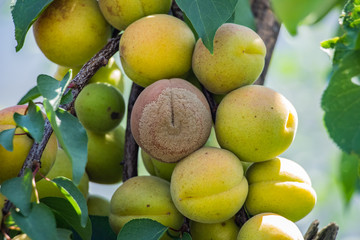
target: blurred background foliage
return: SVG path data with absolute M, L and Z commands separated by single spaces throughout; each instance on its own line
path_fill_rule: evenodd
M 328 83 L 332 64 L 332 60 L 320 47 L 320 42 L 338 35 L 339 31 L 339 17 L 344 0 L 313 1 L 308 0 L 303 3 L 304 8 L 293 16 L 282 16 L 283 20 L 288 19 L 287 29 L 282 27 L 273 55 L 265 83 L 265 85 L 281 93 L 291 101 L 297 110 L 299 118 L 299 127 L 293 145 L 281 156 L 294 160 L 304 167 L 311 177 L 313 186 L 318 196 L 318 201 L 313 211 L 306 217 L 297 223 L 303 234 L 314 219 L 320 219 L 320 228 L 331 222 L 336 222 L 340 227 L 338 239 L 347 240 L 360 240 L 360 230 L 358 226 L 360 209 L 360 199 L 359 162 L 357 157 L 343 154 L 329 136 L 323 122 L 324 112 L 321 107 L 321 97 Z M 14 26 L 10 14 L 10 0 L 0 1 L 0 73 L 0 108 L 15 105 L 24 94 L 36 84 L 36 79 L 39 74 L 46 74 L 53 75 L 57 66 L 45 58 L 36 45 L 31 30 L 27 36 L 23 49 L 19 52 L 15 52 Z M 110 199 L 118 185 L 103 185 L 90 183 L 90 192 L 102 195 Z M 129 95 L 131 82 L 126 78 L 125 100 Z M 283 0 L 272 0 L 274 6 L 283 4 Z M 140 163 L 140 175 L 148 174 Z M 301 22 L 313 25 L 296 27 Z M 118 55 L 115 60 L 120 63 Z M 307 13 L 312 9 L 311 15 Z M 121 123 L 125 126 L 125 120 Z

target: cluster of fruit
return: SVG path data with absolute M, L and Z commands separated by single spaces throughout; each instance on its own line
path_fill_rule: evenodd
M 172 0 L 154 1 L 122 1 L 99 0 L 99 7 L 96 0 L 55 0 L 42 14 L 34 24 L 34 35 L 39 47 L 47 58 L 60 65 L 55 77 L 61 79 L 68 68 L 77 69 L 105 45 L 111 31 L 110 25 L 123 31 L 119 48 L 121 64 L 127 76 L 135 83 L 145 88 L 134 104 L 131 116 L 131 130 L 135 140 L 141 148 L 141 156 L 151 176 L 133 177 L 121 185 L 111 197 L 109 220 L 114 232 L 118 233 L 125 224 L 134 218 L 151 218 L 172 229 L 162 239 L 169 239 L 171 235 L 178 236 L 185 217 L 189 219 L 192 239 L 304 239 L 294 223 L 307 215 L 315 205 L 316 197 L 309 177 L 302 167 L 293 161 L 278 157 L 292 144 L 297 128 L 297 111 L 286 98 L 275 91 L 263 86 L 252 85 L 263 71 L 266 48 L 261 38 L 249 28 L 231 23 L 224 24 L 217 30 L 214 40 L 214 50 L 211 54 L 200 39 L 196 42 L 193 32 L 183 21 L 166 14 L 170 8 Z M 112 60 L 107 67 L 99 71 L 81 92 L 75 102 L 76 114 L 88 133 L 88 160 L 83 193 L 87 197 L 88 180 L 100 183 L 115 183 L 121 181 L 124 140 L 124 130 L 118 126 L 124 114 L 125 105 L 119 87 L 120 78 L 108 83 L 113 71 L 120 71 Z M 1 170 L 15 173 L 10 177 L 15 177 L 19 169 L 13 167 L 13 158 L 25 159 L 33 141 L 25 135 L 14 137 L 14 151 L 10 154 L 0 147 Z M 57 151 L 56 163 L 48 175 L 50 179 L 58 161 L 65 165 L 58 169 L 71 169 L 63 151 L 58 149 L 54 136 L 49 142 L 42 158 L 42 171 L 45 176 L 54 162 Z M 210 107 L 204 95 L 198 88 L 199 82 L 209 91 L 220 96 L 215 125 L 212 120 Z M 12 115 L 19 108 L 24 113 L 26 107 L 17 107 L 0 112 L 0 131 L 13 124 Z M 240 228 L 235 224 L 234 216 L 244 206 L 251 218 Z M 67 176 L 65 172 L 58 172 L 54 176 Z M 18 145 L 15 141 L 28 141 Z M 5 175 L 0 172 L 1 182 Z M 51 157 L 46 161 L 47 152 Z

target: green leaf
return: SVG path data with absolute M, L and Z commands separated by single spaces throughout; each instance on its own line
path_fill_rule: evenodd
M 44 98 L 44 107 L 48 118 L 59 142 L 62 147 L 71 161 L 73 168 L 73 182 L 77 185 L 80 181 L 85 172 L 85 168 L 87 161 L 87 135 L 85 130 L 77 118 L 72 115 L 63 109 L 58 109 L 55 113 L 50 103 Z
M 238 2 L 236 6 L 234 14 L 234 18 L 233 22 L 237 24 L 243 25 L 248 27 L 255 31 L 256 31 L 256 28 L 255 19 L 252 12 L 249 0 L 238 0 Z
M 89 216 L 92 224 L 92 239 L 95 240 L 101 239 L 112 240 L 116 240 L 117 238 L 116 234 L 113 231 L 110 226 L 109 222 L 109 218 L 105 216 L 93 216 L 91 215 Z
M 67 200 L 62 198 L 48 197 L 46 198 L 41 199 L 41 202 L 45 204 L 49 207 L 51 208 L 55 215 L 58 223 L 61 221 L 61 222 L 65 223 L 66 227 L 69 227 L 69 229 L 73 229 L 81 238 L 79 239 L 86 240 L 90 240 L 92 235 L 92 228 L 90 220 L 90 218 L 87 218 L 86 226 L 84 228 L 81 224 L 80 218 L 78 214 L 73 207 L 71 203 Z M 102 238 L 97 238 L 100 239 Z
M 83 195 L 73 182 L 71 180 L 64 177 L 57 177 L 52 180 L 51 181 L 57 185 L 68 200 L 71 204 L 80 218 L 81 226 L 84 227 L 86 226 L 88 219 L 88 214 L 87 203 Z
M 189 233 L 185 232 L 184 231 L 182 238 L 180 239 L 185 240 L 192 240 L 192 239 Z
M 217 29 L 229 19 L 232 15 L 236 6 L 238 0 L 176 0 L 176 2 L 180 8 L 186 15 L 190 20 L 193 26 L 204 44 L 209 50 L 213 54 L 213 40 Z
M 163 226 L 163 225 L 156 221 L 149 219 L 134 219 L 125 224 L 121 229 L 117 237 L 117 240 L 124 240 L 122 239 L 131 240 L 158 240 L 165 234 L 168 229 L 168 227 Z
M 57 228 L 57 233 L 58 239 L 63 240 L 72 240 L 72 231 L 68 230 L 69 229 Z
M 27 92 L 21 99 L 18 103 L 18 105 L 22 105 L 27 103 L 31 100 L 33 100 L 41 96 L 40 92 L 39 91 L 37 86 L 34 87 Z
M 54 240 L 58 240 L 55 219 L 54 215 L 49 208 L 45 205 L 41 203 L 40 204 L 32 203 L 31 211 L 29 215 L 25 217 L 21 213 L 16 211 L 15 209 L 11 209 L 11 214 L 14 219 L 16 223 L 21 229 L 24 232 L 32 239 L 37 240 L 47 240 L 51 239 Z
M 333 70 L 330 78 L 330 82 L 322 97 L 322 107 L 325 112 L 324 121 L 330 136 L 343 151 L 349 154 L 356 154 L 360 155 L 360 115 L 359 113 L 360 105 L 360 46 L 359 42 L 360 36 L 360 10 L 359 8 L 360 0 L 350 0 L 345 7 L 339 22 L 340 22 L 345 34 L 328 46 L 335 48 L 333 60 Z
M 48 100 L 48 101 L 52 107 L 53 111 L 57 110 L 61 102 L 62 97 L 66 90 L 71 80 L 71 70 L 69 70 L 69 71 L 64 77 L 62 81 L 59 81 L 50 76 L 46 75 L 39 75 L 37 79 L 37 86 L 39 90 L 39 91 L 44 98 Z
M 9 179 L 2 183 L 0 191 L 9 200 L 18 208 L 20 209 L 20 213 L 18 213 L 28 217 L 31 212 L 31 205 L 32 185 L 32 181 L 33 175 L 31 169 L 26 169 L 23 177 L 17 177 Z
M 358 156 L 354 155 L 347 155 L 349 154 L 342 153 L 341 158 L 339 169 L 339 173 L 340 181 L 342 192 L 345 202 L 346 205 L 348 206 L 353 195 L 356 190 L 357 185 L 360 183 L 359 175 L 358 174 L 358 170 L 360 166 L 359 163 L 360 158 Z
M 44 125 L 45 123 L 43 115 L 40 108 L 31 101 L 30 100 L 28 107 L 27 113 L 26 115 L 22 115 L 18 113 L 14 113 L 14 120 L 18 126 L 22 129 L 27 133 L 28 133 L 34 138 L 35 142 L 39 142 L 38 143 L 42 140 L 44 131 Z
M 304 0 L 300 1 L 296 0 L 270 0 L 271 5 L 275 15 L 285 26 L 289 33 L 293 35 L 297 34 L 297 28 L 302 22 L 319 4 L 324 2 L 321 0 Z
M 73 95 L 71 90 L 69 91 L 63 95 L 63 96 L 60 103 L 62 105 L 69 104 L 73 99 Z
M 37 18 L 53 0 L 16 0 L 11 3 L 10 7 L 13 20 L 15 27 L 15 38 L 17 42 L 16 51 L 19 51 L 22 47 L 24 43 L 26 35 L 29 29 L 33 23 Z
M 0 132 L 0 145 L 1 145 L 8 151 L 13 151 L 13 140 L 16 128 L 11 128 L 13 129 L 7 129 Z

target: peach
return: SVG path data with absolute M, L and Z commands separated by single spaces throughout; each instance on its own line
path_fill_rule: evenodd
M 209 106 L 205 97 L 197 88 L 185 80 L 180 79 L 160 80 L 149 86 L 141 93 L 134 104 L 131 116 L 131 130 L 135 140 L 141 148 L 151 156 L 159 160 L 166 162 L 175 162 L 188 155 L 203 146 L 206 142 L 210 134 L 212 123 L 211 115 Z
M 194 221 L 202 223 L 218 223 L 228 220 L 236 214 L 244 204 L 248 191 L 248 184 L 243 172 L 243 168 L 239 159 L 232 152 L 219 148 L 203 147 L 180 161 L 176 166 L 173 172 L 171 180 L 171 194 L 174 204 L 181 213 L 188 218 Z

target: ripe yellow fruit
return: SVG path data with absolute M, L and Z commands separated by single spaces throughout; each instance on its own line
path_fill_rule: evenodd
M 33 26 L 33 30 L 36 42 L 41 50 L 48 59 L 57 64 L 68 67 L 77 67 L 82 65 L 86 62 L 102 48 L 106 45 L 108 39 L 111 33 L 111 28 L 104 18 L 96 0 L 56 0 L 51 3 L 35 22 Z
M 165 226 L 171 227 L 173 229 L 180 229 L 184 221 L 184 217 L 179 212 L 174 205 L 171 199 L 169 182 L 157 177 L 151 176 L 137 176 L 139 177 L 134 177 L 128 180 L 117 189 L 113 195 L 110 202 L 111 206 L 109 219 L 110 225 L 116 234 L 118 234 L 123 225 L 133 219 L 148 218 L 159 222 Z
M 296 111 L 293 105 L 281 94 L 267 87 L 256 85 L 252 85 L 242 87 L 233 91 L 226 95 L 219 105 L 217 110 L 215 127 L 216 137 L 221 147 L 229 150 L 236 154 L 241 161 L 252 162 L 256 162 L 268 160 L 278 156 L 288 148 L 294 139 L 297 127 L 298 120 Z
M 171 180 L 171 195 L 174 203 L 178 210 L 185 216 L 191 220 L 203 223 L 218 223 L 228 220 L 236 214 L 244 204 L 248 191 L 248 184 L 243 172 L 243 168 L 239 159 L 232 153 L 226 150 L 217 148 L 203 147 L 180 161 L 176 166 L 173 172 Z
M 156 14 L 139 19 L 126 28 L 120 41 L 119 49 L 122 66 L 127 76 L 138 85 L 145 87 L 160 79 L 166 79 L 180 77 L 184 76 L 191 69 L 191 61 L 193 50 L 195 43 L 195 38 L 190 28 L 182 21 L 172 16 L 164 14 Z
M 59 148 L 57 153 L 55 162 L 53 166 L 49 172 L 46 177 L 52 180 L 57 177 L 65 177 L 71 180 L 73 179 L 72 169 L 72 164 L 70 160 L 67 156 L 63 149 Z M 42 179 L 36 183 L 36 188 L 38 192 L 39 198 L 52 197 L 60 197 L 64 198 L 64 196 L 61 192 L 59 188 L 52 183 L 44 179 Z M 88 195 L 89 185 L 89 179 L 86 172 L 81 179 L 78 188 L 86 199 Z
M 137 20 L 148 15 L 157 14 L 163 13 L 164 14 L 168 13 L 170 9 L 172 1 L 170 0 L 108 0 L 99 0 L 99 5 L 102 12 L 107 21 L 114 27 L 120 30 L 124 30 L 128 25 Z
M 15 130 L 15 135 L 13 139 L 13 152 L 8 151 L 0 144 L 0 184 L 6 180 L 17 176 L 33 144 L 34 140 L 24 133 L 24 131 L 19 128 Z M 52 134 L 46 146 L 43 154 L 41 158 L 41 164 L 40 173 L 45 176 L 50 170 L 55 160 L 58 147 L 58 144 L 56 139 L 55 134 Z M 8 129 L 15 128 L 16 124 L 13 118 L 13 114 L 16 112 L 24 116 L 27 106 L 25 105 L 17 105 L 0 110 L 0 131 Z M 39 180 L 41 176 L 37 174 L 35 179 Z
M 293 161 L 283 158 L 278 157 L 268 161 L 255 163 L 250 166 L 247 171 L 246 174 L 249 184 L 249 193 L 245 205 L 247 210 L 252 216 L 261 213 L 270 212 L 278 214 L 294 222 L 304 218 L 313 208 L 316 202 L 316 194 L 314 190 L 311 186 L 311 182 L 310 178 L 304 169 L 298 164 Z
M 217 94 L 224 94 L 242 86 L 252 84 L 260 75 L 263 69 L 265 61 L 266 49 L 265 44 L 258 34 L 249 28 L 244 26 L 232 23 L 225 23 L 217 31 L 214 38 L 214 50 L 212 55 L 200 38 L 197 42 L 194 51 L 192 63 L 193 70 L 199 81 L 211 92 Z
M 107 184 L 111 184 L 116 183 L 121 181 L 122 177 L 123 167 L 122 163 L 124 155 L 125 131 L 121 125 L 115 129 L 107 133 L 103 134 L 97 134 L 87 130 L 88 140 L 88 161 L 86 166 L 86 170 L 89 176 L 90 181 L 98 183 Z
M 237 237 L 237 240 L 290 240 L 302 240 L 304 239 L 299 229 L 294 223 L 287 219 L 279 215 L 271 213 L 266 213 L 262 214 L 259 214 L 249 219 L 241 228 Z

